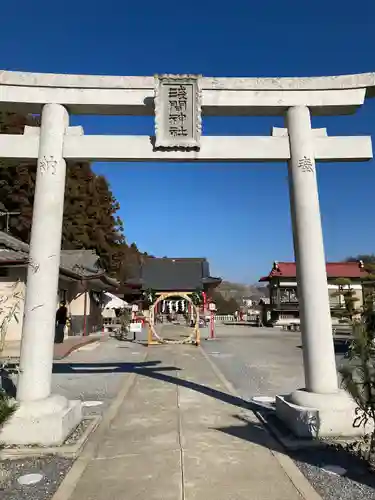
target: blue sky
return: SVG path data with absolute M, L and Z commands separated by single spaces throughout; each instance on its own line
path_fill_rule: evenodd
M 224 2 L 206 0 L 185 2 L 145 0 L 138 2 L 111 0 L 94 5 L 93 0 L 54 2 L 43 0 L 22 0 L 18 2 L 3 2 L 1 6 L 0 69 L 46 72 L 130 75 L 151 75 L 155 73 L 200 73 L 206 76 L 302 76 L 329 75 L 375 71 L 374 31 L 375 27 L 375 2 L 371 0 L 352 1 L 340 0 L 305 2 L 298 0 L 251 2 L 247 0 Z M 288 197 L 286 164 L 162 164 L 95 164 L 95 170 L 106 175 L 119 202 L 127 239 L 136 242 L 140 249 L 159 256 L 205 256 L 211 261 L 211 274 L 246 283 L 254 282 L 269 270 L 273 260 L 292 260 L 293 256 Z M 374 196 L 375 174 L 373 161 L 368 163 L 323 164 L 318 167 L 320 196 L 327 260 L 340 260 L 348 254 L 375 252 L 375 205 Z M 74 117 L 73 124 L 83 124 L 86 134 L 153 134 L 152 118 L 132 117 Z M 327 127 L 330 135 L 375 135 L 375 99 L 368 101 L 355 116 L 315 118 L 313 127 Z M 204 120 L 204 133 L 208 135 L 269 135 L 271 126 L 282 126 L 281 118 L 213 118 Z

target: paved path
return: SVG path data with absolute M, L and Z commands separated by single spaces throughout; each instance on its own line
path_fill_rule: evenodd
M 127 381 L 134 367 L 143 360 L 147 352 L 147 348 L 135 343 L 125 342 L 111 338 L 106 341 L 104 336 L 104 342 L 96 342 L 81 347 L 65 359 L 55 362 L 52 377 L 53 393 L 61 394 L 70 399 L 80 399 L 86 403 L 102 403 L 97 406 L 84 406 L 84 414 L 97 415 L 106 414 Z M 23 458 L 18 460 L 0 461 L 0 499 L 13 500 L 50 500 L 72 465 L 73 459 L 50 455 L 48 456 Z M 20 476 L 34 473 L 42 473 L 44 478 L 38 483 L 31 486 L 21 486 L 17 481 Z
M 54 363 L 52 379 L 52 393 L 60 394 L 70 399 L 79 399 L 85 402 L 93 403 L 98 402 L 98 406 L 88 406 L 84 408 L 85 414 L 102 414 L 111 405 L 136 363 L 143 360 L 147 352 L 146 348 L 136 343 L 120 341 L 113 338 L 106 338 L 101 342 L 96 342 L 83 346 L 64 359 Z
M 65 338 L 64 342 L 60 344 L 54 344 L 54 360 L 60 360 L 65 358 L 71 354 L 74 351 L 88 344 L 107 339 L 108 335 L 98 334 L 93 334 L 86 336 L 81 335 L 73 336 Z M 18 359 L 20 356 L 21 341 L 6 341 L 3 351 L 0 352 L 0 356 L 5 359 L 10 358 Z
M 161 324 L 160 323 L 155 325 L 156 332 L 161 338 L 167 341 L 174 342 L 181 342 L 183 341 L 194 333 L 194 329 L 181 322 L 181 324 L 177 324 L 165 322 Z
M 54 344 L 54 360 L 58 360 L 63 359 L 70 355 L 73 352 L 85 346 L 99 341 L 104 340 L 109 336 L 101 334 L 92 334 L 85 336 L 81 335 L 73 336 L 65 338 L 63 343 L 59 344 Z
M 276 328 L 264 328 L 237 326 L 223 326 L 219 325 L 216 329 L 216 340 L 210 341 L 202 341 L 202 346 L 211 359 L 215 363 L 244 399 L 250 400 L 254 396 L 274 396 L 278 394 L 287 394 L 305 385 L 301 344 L 301 334 L 297 332 L 286 332 Z M 337 345 L 336 361 L 339 365 L 343 359 L 342 345 Z
M 304 385 L 304 379 L 301 342 L 301 337 L 299 333 L 287 332 L 277 329 L 236 326 L 217 326 L 216 331 L 216 340 L 202 342 L 202 347 L 212 360 L 234 386 L 243 398 L 249 400 L 255 395 L 274 396 L 278 394 L 287 394 Z
M 127 373 L 117 400 L 111 405 L 101 425 L 89 442 L 82 456 L 78 459 L 53 500 L 123 500 L 255 500 L 301 500 L 297 487 L 310 493 L 309 499 L 316 498 L 303 477 L 289 459 L 277 451 L 277 446 L 252 413 L 242 408 L 243 401 L 229 393 L 224 381 L 215 370 L 202 350 L 192 346 L 171 345 L 148 348 L 147 360 L 133 365 L 133 373 Z

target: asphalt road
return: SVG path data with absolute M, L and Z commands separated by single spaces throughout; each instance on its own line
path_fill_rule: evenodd
M 225 376 L 232 384 L 244 399 L 249 399 L 254 396 L 274 396 L 278 394 L 287 394 L 298 388 L 304 387 L 304 378 L 300 332 L 286 332 L 279 329 L 238 326 L 216 326 L 216 339 L 211 341 L 203 340 L 202 346 Z M 342 352 L 336 356 L 336 363 L 340 362 L 343 356 Z M 207 331 L 202 328 L 202 340 L 207 336 Z

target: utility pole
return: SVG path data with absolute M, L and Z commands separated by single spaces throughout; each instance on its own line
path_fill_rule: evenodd
M 0 216 L 5 216 L 6 218 L 6 233 L 9 233 L 9 219 L 11 215 L 19 215 L 22 213 L 20 212 L 14 212 L 10 211 L 0 210 Z

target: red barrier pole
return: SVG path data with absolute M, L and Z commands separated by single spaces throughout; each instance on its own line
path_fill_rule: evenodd
M 87 289 L 85 289 L 84 294 L 84 317 L 83 322 L 84 320 L 83 327 L 83 336 L 87 336 Z
M 215 337 L 215 325 L 214 316 L 214 312 L 212 309 L 210 312 L 210 339 L 214 339 Z
M 207 296 L 206 292 L 202 292 L 203 300 L 203 314 L 205 317 L 207 306 Z

